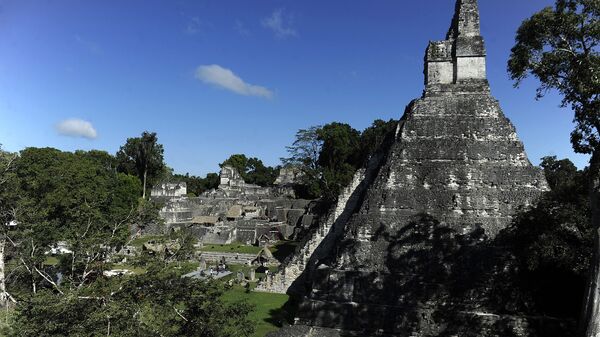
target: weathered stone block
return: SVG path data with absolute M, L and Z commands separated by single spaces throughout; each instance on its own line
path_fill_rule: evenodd
M 468 79 L 486 79 L 486 62 L 485 57 L 459 57 L 456 61 L 456 80 L 460 81 Z

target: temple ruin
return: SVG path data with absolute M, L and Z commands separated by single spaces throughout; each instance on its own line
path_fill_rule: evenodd
M 337 336 L 344 335 L 367 336 L 550 336 L 547 331 L 560 335 L 560 323 L 537 317 L 524 316 L 516 303 L 499 303 L 494 284 L 510 286 L 510 279 L 505 280 L 510 263 L 502 260 L 503 248 L 491 243 L 501 231 L 509 225 L 517 211 L 534 203 L 548 187 L 543 173 L 531 164 L 511 122 L 505 117 L 497 100 L 492 97 L 486 75 L 486 52 L 480 29 L 478 4 L 476 0 L 459 0 L 446 40 L 430 42 L 425 55 L 425 88 L 422 97 L 411 102 L 399 122 L 394 140 L 382 148 L 380 155 L 374 156 L 366 168 L 358 172 L 352 185 L 342 195 L 330 220 L 315 228 L 294 257 L 281 267 L 280 272 L 259 287 L 262 291 L 287 292 L 296 296 L 301 302 L 295 325 L 282 330 L 272 336 Z
M 312 209 L 317 205 L 315 201 L 294 198 L 293 180 L 296 176 L 287 169 L 281 173 L 276 186 L 264 187 L 246 183 L 235 167 L 223 166 L 220 173 L 220 186 L 216 189 L 207 191 L 198 197 L 188 196 L 185 183 L 161 183 L 153 189 L 151 195 L 154 200 L 163 205 L 160 214 L 165 222 L 166 228 L 144 228 L 145 234 L 161 233 L 166 230 L 174 230 L 185 229 L 195 235 L 202 244 L 227 244 L 235 242 L 251 245 L 261 245 L 270 244 L 281 240 L 295 238 L 298 233 L 313 226 L 317 218 Z

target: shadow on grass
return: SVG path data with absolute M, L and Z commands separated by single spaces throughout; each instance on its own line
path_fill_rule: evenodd
M 269 317 L 265 318 L 264 321 L 275 326 L 280 328 L 287 325 L 291 325 L 294 323 L 294 319 L 298 310 L 299 303 L 296 299 L 290 298 L 281 308 L 273 309 L 269 311 Z

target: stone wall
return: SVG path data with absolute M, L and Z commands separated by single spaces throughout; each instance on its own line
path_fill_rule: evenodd
M 264 241 L 263 234 L 274 239 L 294 239 L 296 234 L 311 226 L 316 219 L 315 215 L 311 213 L 315 204 L 312 200 L 293 199 L 293 188 L 286 185 L 265 188 L 245 183 L 235 168 L 224 166 L 221 172 L 221 186 L 216 190 L 209 191 L 198 197 L 188 197 L 184 195 L 185 189 L 185 184 L 162 184 L 155 189 L 159 192 L 153 194 L 152 198 L 157 202 L 163 204 L 160 215 L 165 221 L 166 227 L 156 226 L 147 227 L 142 229 L 142 234 L 157 234 L 173 228 L 182 228 L 189 231 L 197 237 L 201 242 L 217 244 L 230 243 L 236 241 L 245 243 L 256 244 L 262 236 Z M 196 223 L 194 219 L 206 219 L 211 217 L 211 224 Z M 287 174 L 290 179 L 298 173 L 292 170 Z
M 249 265 L 257 258 L 256 254 L 229 253 L 222 252 L 201 252 L 200 259 L 210 263 L 218 263 L 224 260 L 228 264 L 240 264 Z
M 430 42 L 426 52 L 425 62 L 426 74 L 425 82 L 428 87 L 440 84 L 447 84 L 486 79 L 486 53 L 483 39 L 480 34 L 479 14 L 477 0 L 458 0 L 456 12 L 446 40 Z
M 151 197 L 181 197 L 187 195 L 187 184 L 184 182 L 180 182 L 178 183 L 164 183 L 154 186 L 151 192 Z
M 302 240 L 295 253 L 282 263 L 277 273 L 271 275 L 257 286 L 256 291 L 279 293 L 290 293 L 299 294 L 303 292 L 303 283 L 318 265 L 321 259 L 325 259 L 345 231 L 345 225 L 357 210 L 368 187 L 376 176 L 385 157 L 385 151 L 378 151 L 369 161 L 365 168 L 356 171 L 350 184 L 342 190 L 336 202 L 325 219 Z
M 363 180 L 365 171 L 362 169 L 356 172 L 350 185 L 342 191 L 334 208 L 326 220 L 321 223 L 318 228 L 305 237 L 294 254 L 286 261 L 282 265 L 276 274 L 271 275 L 257 286 L 256 291 L 279 293 L 283 294 L 287 293 L 289 288 L 304 271 L 314 253 L 328 235 L 336 222 L 345 209 L 353 208 L 354 205 L 348 205 L 349 200 Z
M 292 167 L 283 167 L 279 170 L 279 174 L 274 183 L 274 185 L 281 186 L 289 185 L 293 185 L 297 183 L 303 174 L 299 168 L 291 166 Z

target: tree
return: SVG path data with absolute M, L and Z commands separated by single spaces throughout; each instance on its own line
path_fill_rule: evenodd
M 289 157 L 280 159 L 285 166 L 290 166 L 297 167 L 302 173 L 300 186 L 304 188 L 301 190 L 297 189 L 298 195 L 308 198 L 317 198 L 321 196 L 320 181 L 322 173 L 318 162 L 322 147 L 323 141 L 319 139 L 318 132 L 322 126 L 314 126 L 308 129 L 301 129 L 296 133 L 295 140 L 291 146 L 286 147 Z
M 259 159 L 254 157 L 248 158 L 243 154 L 233 154 L 220 165 L 220 167 L 229 166 L 235 168 L 240 174 L 246 183 L 254 184 L 265 187 L 273 185 L 273 184 L 277 177 L 279 169 L 265 166 L 263 162 Z
M 349 184 L 356 170 L 366 165 L 371 156 L 388 140 L 395 130 L 397 122 L 392 120 L 387 121 L 375 120 L 371 126 L 367 128 L 361 133 L 347 124 L 334 122 L 321 126 L 315 126 L 308 129 L 302 129 L 297 132 L 295 142 L 287 148 L 290 157 L 281 159 L 283 164 L 299 168 L 302 173 L 301 188 L 297 188 L 297 194 L 310 198 L 322 197 L 330 201 L 335 200 L 343 187 Z
M 0 145 L 0 232 L 0 305 L 8 305 L 9 299 L 15 300 L 7 291 L 6 282 L 6 247 L 8 242 L 10 226 L 6 225 L 15 220 L 15 210 L 14 199 L 11 198 L 11 191 L 14 187 L 14 176 L 13 172 L 15 159 L 17 159 L 17 155 L 3 151 Z
M 391 136 L 394 135 L 398 122 L 392 119 L 388 120 L 387 122 L 380 119 L 378 119 L 373 122 L 371 126 L 367 128 L 362 132 L 360 141 L 361 145 L 361 160 L 363 165 L 367 163 L 370 157 L 379 150 L 386 140 L 390 139 Z
M 167 179 L 171 182 L 176 183 L 181 182 L 185 182 L 187 186 L 187 190 L 188 194 L 195 196 L 199 196 L 205 191 L 217 188 L 220 182 L 219 179 L 219 175 L 216 173 L 209 173 L 203 178 L 186 173 L 185 175 L 179 174 L 173 174 Z
M 234 168 L 239 172 L 243 179 L 246 174 L 247 169 L 248 159 L 244 154 L 233 154 L 219 165 L 221 168 L 225 166 L 233 167 Z
M 220 299 L 224 288 L 218 282 L 208 282 L 181 277 L 183 268 L 177 269 L 180 261 L 188 261 L 194 253 L 194 238 L 182 231 L 171 233 L 164 243 L 170 246 L 169 252 L 148 266 L 148 272 L 142 275 L 107 278 L 103 273 L 111 264 L 112 253 L 129 240 L 129 226 L 150 215 L 144 210 L 149 201 L 139 197 L 142 187 L 139 178 L 115 171 L 110 154 L 98 151 L 69 153 L 49 148 L 27 148 L 16 157 L 0 151 L 0 211 L 16 208 L 7 219 L 3 211 L 1 220 L 17 219 L 18 228 L 8 231 L 6 226 L 1 226 L 7 248 L 12 248 L 8 258 L 7 287 L 16 300 L 16 317 L 10 336 L 97 336 L 102 335 L 135 336 L 248 336 L 254 331 L 247 317 L 250 307 L 244 303 L 225 303 Z M 48 266 L 47 252 L 57 241 L 64 241 L 70 252 L 58 255 L 58 264 Z
M 219 185 L 220 183 L 220 179 L 219 174 L 215 173 L 208 173 L 204 179 L 204 185 L 203 183 L 204 190 L 216 189 Z
M 318 139 L 322 142 L 322 146 L 318 161 L 319 166 L 323 167 L 322 185 L 323 196 L 329 200 L 335 200 L 342 189 L 349 184 L 356 170 L 362 166 L 360 154 L 360 132 L 354 129 L 348 124 L 334 122 L 326 125 L 318 130 Z
M 110 335 L 128 337 L 142 336 L 157 337 L 193 336 L 204 337 L 248 337 L 255 329 L 247 317 L 252 307 L 244 302 L 226 303 L 220 298 L 225 288 L 217 281 L 206 281 L 183 277 L 174 267 L 152 266 L 145 274 L 127 277 L 99 278 L 91 288 L 67 290 L 65 296 L 46 290 L 31 298 L 17 308 L 17 314 L 13 336 L 74 336 L 74 337 Z
M 156 134 L 145 131 L 140 137 L 134 138 L 128 138 L 125 144 L 121 147 L 116 156 L 118 164 L 119 171 L 124 173 L 136 175 L 142 183 L 143 188 L 142 197 L 146 199 L 147 184 L 154 185 L 165 173 L 166 168 L 163 156 L 164 150 L 162 144 L 158 144 L 158 138 Z
M 600 2 L 596 0 L 557 0 L 554 7 L 547 7 L 523 22 L 517 33 L 516 40 L 508 64 L 508 71 L 517 85 L 529 75 L 536 77 L 540 82 L 536 97 L 541 98 L 548 90 L 556 89 L 563 97 L 562 106 L 570 106 L 574 112 L 575 128 L 571 136 L 571 141 L 576 152 L 592 154 L 590 165 L 590 198 L 592 213 L 592 219 L 596 232 L 600 230 L 600 53 L 598 49 L 600 41 Z M 586 337 L 600 337 L 600 234 L 596 233 L 594 259 L 590 273 L 590 280 L 581 322 Z
M 537 204 L 516 216 L 515 220 L 506 233 L 505 244 L 514 254 L 520 265 L 518 278 L 533 298 L 531 306 L 540 313 L 556 317 L 576 318 L 579 313 L 585 290 L 586 277 L 593 255 L 594 230 L 591 223 L 588 184 L 588 170 L 578 171 L 571 161 L 567 159 L 559 160 L 555 157 L 544 157 L 541 165 L 552 190 L 544 193 Z
M 140 182 L 136 177 L 120 173 L 105 165 L 108 154 L 98 156 L 97 152 L 88 153 L 81 151 L 70 153 L 48 148 L 43 149 L 29 148 L 21 152 L 14 169 L 16 182 L 13 191 L 12 199 L 16 200 L 18 227 L 11 235 L 10 242 L 14 242 L 15 258 L 19 266 L 27 272 L 22 278 L 28 282 L 15 282 L 11 285 L 21 292 L 35 292 L 46 283 L 58 288 L 53 282 L 56 278 L 45 267 L 46 253 L 50 246 L 60 241 L 66 242 L 71 253 L 60 257 L 59 263 L 52 272 L 59 272 L 63 275 L 62 282 L 66 287 L 81 287 L 93 281 L 103 270 L 106 264 L 106 255 L 113 249 L 121 246 L 128 240 L 131 224 L 137 220 L 138 201 L 141 190 Z M 31 285 L 25 289 L 24 284 Z
M 254 184 L 265 187 L 272 186 L 278 175 L 279 170 L 280 169 L 264 165 L 262 161 L 254 157 L 253 158 L 249 158 L 246 167 L 247 167 L 247 171 L 245 175 L 245 181 L 249 183 Z

